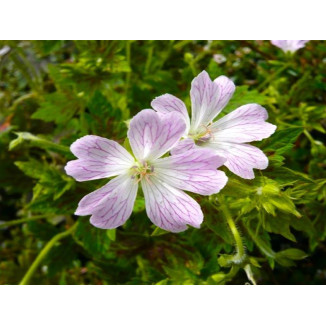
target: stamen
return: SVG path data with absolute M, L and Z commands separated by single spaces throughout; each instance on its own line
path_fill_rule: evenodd
M 154 175 L 154 166 L 150 166 L 146 161 L 142 161 L 138 166 L 136 165 L 131 167 L 132 179 L 138 178 L 137 179 L 137 183 L 141 181 L 144 177 L 148 183 L 150 180 L 149 176 Z

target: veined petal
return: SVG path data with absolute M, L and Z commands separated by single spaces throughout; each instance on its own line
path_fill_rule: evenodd
M 222 142 L 223 143 L 216 142 L 214 143 L 206 143 L 205 146 L 215 150 L 217 154 L 222 156 L 228 159 L 224 165 L 228 167 L 229 170 L 241 177 L 247 179 L 252 179 L 256 176 L 254 176 L 253 168 L 264 170 L 268 165 L 268 159 L 262 151 L 256 147 L 246 144 L 241 144 Z
M 186 129 L 185 133 L 186 135 L 188 131 L 190 126 L 190 121 L 188 112 L 186 107 L 183 101 L 172 95 L 168 94 L 164 94 L 164 95 L 157 97 L 151 102 L 151 106 L 158 112 L 162 114 L 170 113 L 171 112 L 178 112 L 182 115 L 185 120 L 186 124 Z
M 81 200 L 75 213 L 77 215 L 91 215 L 90 223 L 99 228 L 108 229 L 115 228 L 125 223 L 125 222 L 130 216 L 132 212 L 138 188 L 138 183 L 127 174 L 123 174 L 113 179 L 107 184 L 101 188 L 87 195 Z
M 219 112 L 217 108 L 220 95 L 218 86 L 216 83 L 212 82 L 207 72 L 203 70 L 198 76 L 193 79 L 190 92 L 192 105 L 192 113 L 191 130 L 196 130 L 201 125 L 205 125 L 211 121 Z
M 214 81 L 218 86 L 220 93 L 220 95 L 218 103 L 218 108 L 219 112 L 226 106 L 233 95 L 235 90 L 235 85 L 232 80 L 227 77 L 222 75 L 215 79 Z
M 203 195 L 210 195 L 218 192 L 227 184 L 227 178 L 224 172 L 216 170 L 216 169 L 225 163 L 226 159 L 219 156 L 213 151 L 211 149 L 201 148 L 197 147 L 197 148 L 180 154 L 156 160 L 152 165 L 155 176 L 166 183 L 176 188 L 189 191 Z
M 193 139 L 187 138 L 189 139 L 180 140 L 177 144 L 177 145 L 172 148 L 170 152 L 171 152 L 172 155 L 176 155 L 192 149 L 196 148 L 196 146 Z
M 242 143 L 261 140 L 268 137 L 275 132 L 276 126 L 266 122 L 265 121 L 268 117 L 267 111 L 261 106 L 257 104 L 248 104 L 243 106 L 242 106 L 212 124 L 210 128 L 213 134 L 212 138 L 212 142 L 216 141 L 219 142 L 225 142 Z
M 191 130 L 196 131 L 201 126 L 205 126 L 213 120 L 225 106 L 233 94 L 235 87 L 234 83 L 228 78 L 224 76 L 220 76 L 213 82 L 206 71 L 202 71 L 192 82 L 191 89 L 192 113 Z
M 160 157 L 170 150 L 180 139 L 186 129 L 186 124 L 182 116 L 177 112 L 171 112 L 164 115 L 160 115 L 153 110 L 146 109 L 137 114 L 131 121 L 128 133 L 128 137 L 130 141 L 130 144 L 134 154 L 138 160 L 154 160 L 159 157 Z
M 124 173 L 134 164 L 134 160 L 130 153 L 117 142 L 100 137 L 91 135 L 87 135 L 77 140 L 70 147 L 73 154 L 80 159 L 68 162 L 65 168 L 67 174 L 79 181 L 84 181 L 105 178 L 118 175 Z
M 203 220 L 203 214 L 198 203 L 187 194 L 161 181 L 152 175 L 150 178 L 141 180 L 142 186 L 145 198 L 147 215 L 154 224 L 165 230 L 173 232 L 180 232 L 186 230 L 188 224 L 198 229 Z

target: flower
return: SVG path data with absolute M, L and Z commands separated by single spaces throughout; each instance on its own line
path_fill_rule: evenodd
M 107 229 L 115 228 L 125 223 L 132 213 L 139 183 L 142 187 L 145 199 L 147 215 L 154 224 L 163 229 L 174 232 L 186 231 L 188 224 L 198 229 L 203 220 L 203 214 L 199 205 L 196 201 L 182 190 L 190 191 L 198 194 L 207 195 L 219 192 L 226 184 L 227 178 L 224 172 L 216 170 L 226 160 L 206 149 L 197 149 L 169 157 L 160 158 L 174 147 L 185 132 L 186 124 L 178 112 L 174 112 L 161 116 L 153 110 L 147 109 L 137 114 L 131 121 L 128 132 L 128 137 L 134 157 L 117 142 L 93 135 L 84 136 L 76 141 L 71 145 L 71 151 L 79 159 L 68 162 L 65 168 L 67 174 L 73 177 L 78 181 L 85 181 L 116 176 L 101 188 L 85 196 L 79 203 L 76 215 L 92 215 L 90 221 L 96 227 Z
M 243 178 L 248 179 L 253 179 L 254 175 L 253 168 L 260 169 L 265 169 L 268 165 L 268 160 L 264 153 L 259 149 L 251 145 L 245 144 L 248 142 L 261 140 L 268 137 L 275 132 L 276 126 L 264 121 L 268 118 L 267 111 L 261 106 L 257 104 L 250 104 L 244 105 L 223 117 L 216 122 L 212 122 L 226 105 L 232 96 L 235 90 L 235 85 L 230 79 L 224 76 L 220 76 L 212 82 L 207 72 L 203 70 L 192 82 L 191 89 L 192 115 L 191 122 L 185 104 L 179 99 L 173 95 L 167 94 L 158 97 L 153 100 L 151 104 L 156 111 L 162 114 L 175 111 L 179 112 L 185 120 L 187 127 L 182 141 L 171 151 L 172 155 L 200 146 L 208 148 L 226 159 L 225 166 L 234 173 Z
M 275 46 L 279 47 L 280 48 L 285 52 L 289 52 L 293 53 L 297 51 L 299 49 L 304 47 L 307 42 L 310 42 L 307 40 L 272 40 L 271 43 Z
M 227 60 L 225 56 L 221 54 L 215 54 L 213 55 L 213 59 L 216 63 L 220 64 L 226 62 L 226 60 Z

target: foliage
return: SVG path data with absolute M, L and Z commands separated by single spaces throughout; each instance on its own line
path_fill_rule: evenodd
M 291 57 L 266 41 L 9 41 L 0 41 L 0 48 L 8 46 L 10 51 L 2 51 L 0 57 L 0 210 L 1 214 L 0 235 L 0 284 L 18 284 L 48 240 L 78 223 L 73 233 L 61 238 L 49 251 L 32 277 L 31 284 L 243 284 L 247 282 L 262 284 L 321 284 L 326 282 L 325 238 L 326 234 L 326 149 L 325 144 L 326 110 L 326 42 L 311 41 Z M 225 169 L 229 179 L 227 186 L 217 195 L 206 197 L 197 196 L 206 218 L 200 230 L 191 229 L 179 234 L 168 233 L 152 226 L 146 216 L 143 198 L 138 197 L 130 221 L 116 230 L 103 230 L 92 227 L 87 218 L 73 215 L 79 201 L 84 195 L 102 185 L 103 181 L 77 183 L 64 173 L 63 166 L 73 157 L 68 146 L 82 135 L 93 134 L 116 140 L 123 144 L 129 119 L 140 110 L 149 107 L 152 98 L 168 92 L 183 99 L 190 108 L 189 92 L 191 80 L 204 68 L 213 78 L 223 74 L 233 79 L 238 87 L 234 96 L 222 114 L 229 112 L 241 105 L 255 102 L 267 107 L 270 122 L 279 126 L 272 138 L 256 143 L 269 157 L 269 167 L 262 171 L 255 170 L 256 179 L 250 180 L 240 179 Z M 223 55 L 226 60 L 218 63 L 213 59 L 215 54 Z M 24 223 L 11 224 L 16 219 L 22 219 Z

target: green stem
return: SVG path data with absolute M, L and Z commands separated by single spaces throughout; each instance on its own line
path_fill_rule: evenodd
M 308 130 L 304 129 L 304 131 L 303 131 L 305 135 L 312 144 L 313 145 L 315 145 L 315 141 L 312 136 L 309 132 Z
M 239 264 L 243 261 L 246 255 L 244 245 L 243 247 L 243 242 L 239 232 L 233 219 L 229 210 L 226 205 L 221 205 L 221 209 L 226 219 L 230 229 L 233 235 L 235 242 L 237 252 L 235 256 L 233 258 L 233 262 Z
M 37 257 L 24 276 L 19 285 L 28 285 L 31 278 L 43 260 L 55 244 L 62 239 L 68 236 L 74 232 L 77 226 L 77 222 L 67 230 L 54 236 L 46 245 L 42 250 Z
M 19 219 L 5 222 L 1 223 L 0 221 L 0 229 L 3 228 L 5 228 L 11 226 L 16 225 L 27 222 L 32 221 L 33 221 L 45 218 L 49 218 L 49 215 L 41 215 L 37 216 L 33 216 L 33 217 Z
M 15 132 L 15 133 L 18 137 L 9 143 L 9 150 L 12 150 L 17 146 L 24 142 L 28 142 L 30 146 L 38 147 L 42 148 L 46 150 L 50 150 L 61 153 L 71 155 L 71 153 L 69 147 L 55 143 L 45 139 L 43 139 L 32 134 L 28 132 Z
M 233 265 L 231 268 L 229 273 L 227 274 L 226 275 L 226 280 L 231 280 L 235 277 L 239 270 L 240 269 L 239 266 Z

